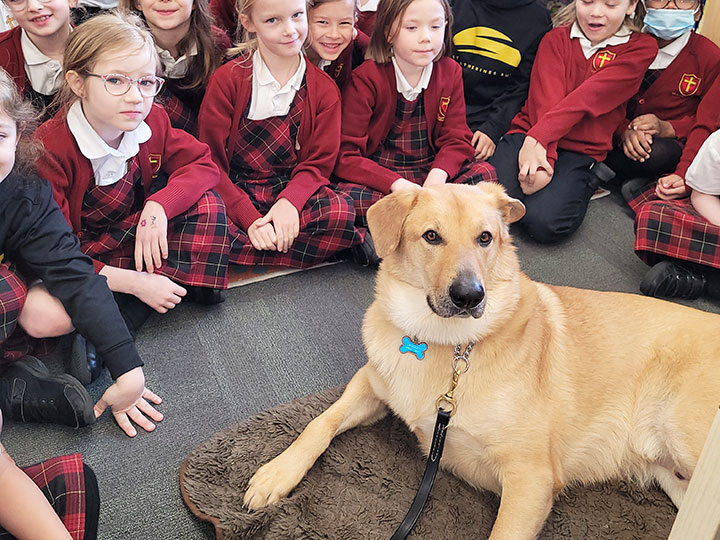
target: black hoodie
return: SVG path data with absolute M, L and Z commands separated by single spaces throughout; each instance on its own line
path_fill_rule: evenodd
M 473 131 L 479 130 L 489 136 L 495 143 L 506 133 L 514 116 L 521 108 L 527 98 L 531 68 L 540 40 L 551 27 L 549 12 L 538 0 L 453 0 L 454 23 L 452 28 L 453 40 L 453 57 L 463 68 L 463 74 L 468 124 Z

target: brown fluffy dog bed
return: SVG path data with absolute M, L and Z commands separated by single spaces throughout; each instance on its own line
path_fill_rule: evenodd
M 412 434 L 399 419 L 389 416 L 372 426 L 354 429 L 336 438 L 296 489 L 276 506 L 251 513 L 242 507 L 243 495 L 249 479 L 257 468 L 286 448 L 310 421 L 339 397 L 342 389 L 336 388 L 271 409 L 215 435 L 195 448 L 181 466 L 180 480 L 183 499 L 195 515 L 214 524 L 219 539 L 307 540 L 389 539 L 402 519 L 413 499 L 424 469 L 424 459 Z M 539 538 L 543 540 L 566 539 L 651 540 L 668 538 L 676 512 L 668 498 L 658 489 L 646 490 L 622 482 L 570 490 L 560 496 Z M 410 538 L 476 540 L 488 538 L 500 500 L 492 493 L 478 491 L 442 469 L 438 474 L 429 502 Z

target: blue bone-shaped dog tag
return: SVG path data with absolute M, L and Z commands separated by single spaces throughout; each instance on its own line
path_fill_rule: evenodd
M 404 336 L 402 342 L 402 344 L 398 350 L 402 353 L 410 353 L 415 355 L 418 360 L 422 360 L 426 351 L 428 347 L 426 343 L 414 343 L 408 336 Z

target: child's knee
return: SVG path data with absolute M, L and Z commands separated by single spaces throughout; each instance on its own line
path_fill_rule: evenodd
M 35 338 L 57 337 L 73 331 L 72 321 L 59 300 L 48 293 L 44 286 L 40 285 L 31 288 L 28 292 L 27 298 L 18 318 L 19 323 L 28 335 Z

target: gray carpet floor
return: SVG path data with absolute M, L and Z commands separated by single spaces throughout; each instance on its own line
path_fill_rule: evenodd
M 212 308 L 183 303 L 167 315 L 153 315 L 138 335 L 138 347 L 146 363 L 147 386 L 165 398 L 160 410 L 167 416 L 154 433 L 140 433 L 134 440 L 124 436 L 108 413 L 93 426 L 79 430 L 54 426 L 6 423 L 1 440 L 18 464 L 27 465 L 58 454 L 80 452 L 97 473 L 102 499 L 99 538 L 104 539 L 201 539 L 214 537 L 211 527 L 195 519 L 180 500 L 178 468 L 191 449 L 214 433 L 265 409 L 346 382 L 365 361 L 360 335 L 361 317 L 372 299 L 374 271 L 343 263 L 229 290 L 227 302 Z M 531 278 L 551 283 L 603 290 L 635 292 L 647 267 L 634 255 L 632 221 L 613 197 L 592 201 L 584 225 L 569 241 L 553 246 L 533 245 L 518 231 L 515 235 L 523 268 Z M 687 304 L 720 314 L 720 303 L 698 299 Z M 107 374 L 89 388 L 93 397 L 99 397 L 110 380 Z

